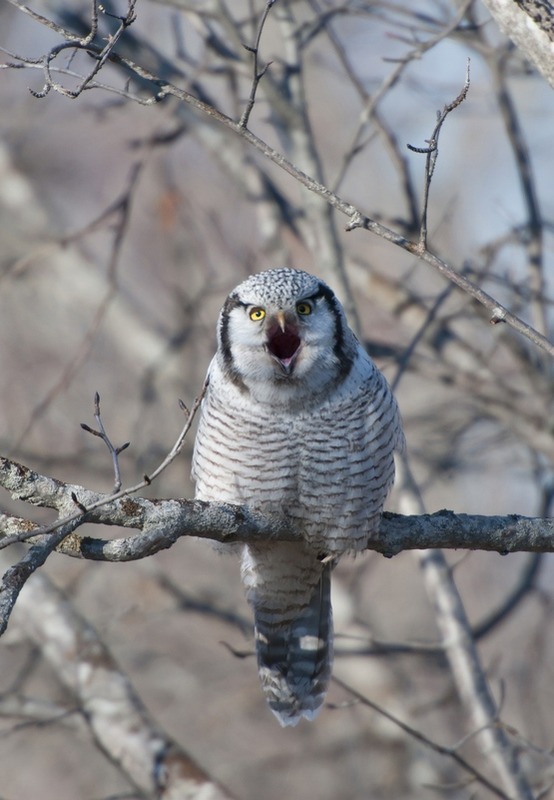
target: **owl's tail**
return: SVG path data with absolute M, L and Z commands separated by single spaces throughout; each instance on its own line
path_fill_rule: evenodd
M 332 613 L 330 593 L 331 564 L 323 564 L 311 553 L 307 554 L 303 548 L 299 559 L 298 546 L 280 544 L 270 560 L 256 558 L 252 552 L 243 563 L 243 572 L 250 602 L 254 609 L 256 644 L 260 680 L 270 708 L 282 726 L 295 726 L 301 718 L 314 719 L 323 704 L 331 675 L 333 643 Z M 248 566 L 255 567 L 255 587 L 248 579 Z M 308 554 L 309 563 L 301 567 Z

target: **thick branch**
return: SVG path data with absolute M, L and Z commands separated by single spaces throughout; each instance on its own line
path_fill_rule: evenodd
M 301 538 L 302 530 L 285 516 L 265 514 L 249 507 L 180 499 L 152 500 L 141 497 L 122 496 L 117 499 L 42 475 L 3 457 L 0 461 L 0 483 L 17 499 L 80 517 L 80 524 L 92 523 L 133 528 L 141 532 L 130 537 L 107 540 L 70 533 L 58 546 L 58 551 L 74 557 L 105 561 L 125 561 L 143 558 L 170 547 L 182 536 L 194 536 L 229 543 L 268 540 L 293 540 Z M 487 516 L 459 514 L 442 510 L 433 514 L 413 516 L 406 516 L 384 513 L 379 531 L 369 539 L 367 547 L 391 557 L 404 550 L 430 548 L 455 548 L 489 550 L 504 554 L 521 551 L 554 552 L 554 520 L 516 516 Z M 43 536 L 48 529 L 13 516 L 1 515 L 0 530 L 5 536 L 3 544 L 25 540 L 33 541 L 37 535 Z M 75 500 L 86 509 L 86 513 L 76 510 Z M 56 530 L 60 523 L 54 523 L 49 530 Z

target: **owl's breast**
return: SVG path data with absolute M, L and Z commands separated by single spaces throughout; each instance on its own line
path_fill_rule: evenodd
M 299 411 L 275 410 L 271 405 L 249 402 L 237 393 L 211 391 L 205 400 L 196 441 L 193 469 L 199 499 L 250 505 L 257 508 L 284 513 L 298 521 L 309 543 L 322 552 L 338 553 L 363 548 L 370 533 L 374 530 L 394 477 L 393 451 L 396 443 L 397 410 L 386 383 L 381 375 L 372 385 L 361 382 L 353 388 L 348 386 L 325 401 Z
M 247 410 L 243 406 L 222 402 L 217 397 L 211 396 L 207 400 L 203 409 L 196 438 L 193 465 L 193 477 L 196 482 L 196 496 L 200 499 L 249 505 L 270 510 L 280 510 L 283 505 L 289 505 L 298 500 L 298 449 L 291 437 L 291 421 L 283 415 L 272 415 L 269 411 L 255 404 Z

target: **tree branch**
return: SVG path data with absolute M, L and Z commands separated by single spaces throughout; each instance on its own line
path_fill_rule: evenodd
M 37 538 L 78 517 L 80 524 L 91 523 L 137 529 L 140 533 L 133 536 L 108 540 L 70 533 L 57 547 L 57 551 L 73 557 L 104 561 L 127 561 L 143 558 L 170 547 L 182 536 L 193 536 L 228 543 L 270 540 L 296 541 L 302 537 L 302 530 L 285 516 L 263 513 L 250 507 L 182 499 L 149 499 L 122 493 L 117 497 L 92 491 L 78 485 L 69 484 L 40 474 L 6 458 L 0 458 L 0 484 L 16 498 L 32 505 L 51 508 L 69 516 L 46 528 L 16 516 L 0 515 L 0 529 L 4 534 L 3 546 L 20 541 L 36 542 Z M 554 519 L 531 518 L 517 515 L 499 516 L 468 515 L 443 510 L 430 514 L 410 516 L 383 513 L 380 530 L 369 538 L 367 548 L 391 557 L 405 550 L 429 548 L 446 548 L 496 551 L 503 555 L 515 552 L 554 552 Z M 75 514 L 75 498 L 87 511 Z
M 50 535 L 39 536 L 27 553 L 15 564 L 7 569 L 2 578 L 0 589 L 0 637 L 5 631 L 11 614 L 22 589 L 28 580 L 45 562 L 48 557 L 79 524 L 79 520 L 73 520 L 58 527 L 56 531 Z M 2 516 L 0 514 L 0 528 Z
M 259 64 L 259 50 L 262 33 L 269 13 L 276 0 L 266 0 L 266 4 L 259 23 L 254 45 L 251 46 L 244 44 L 245 49 L 252 54 L 252 63 L 253 75 L 251 88 L 249 97 L 239 123 L 239 127 L 246 128 L 248 125 L 250 115 L 254 107 L 258 86 L 260 81 L 267 71 L 269 64 L 260 69 Z
M 408 144 L 407 146 L 411 151 L 426 155 L 426 166 L 425 171 L 424 194 L 420 227 L 419 246 L 422 251 L 427 250 L 428 232 L 428 212 L 431 184 L 438 157 L 438 145 L 441 129 L 449 114 L 454 110 L 466 99 L 470 85 L 470 61 L 468 57 L 467 64 L 466 80 L 462 89 L 454 100 L 437 113 L 437 122 L 431 136 L 427 141 L 427 147 L 421 148 Z

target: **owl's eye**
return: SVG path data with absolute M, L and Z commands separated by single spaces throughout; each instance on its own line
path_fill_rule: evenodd
M 306 316 L 312 314 L 312 308 L 310 304 L 306 302 L 301 302 L 296 305 L 296 310 L 299 315 Z
M 255 307 L 250 310 L 249 314 L 251 321 L 260 321 L 265 318 L 266 313 L 264 309 L 260 307 Z

